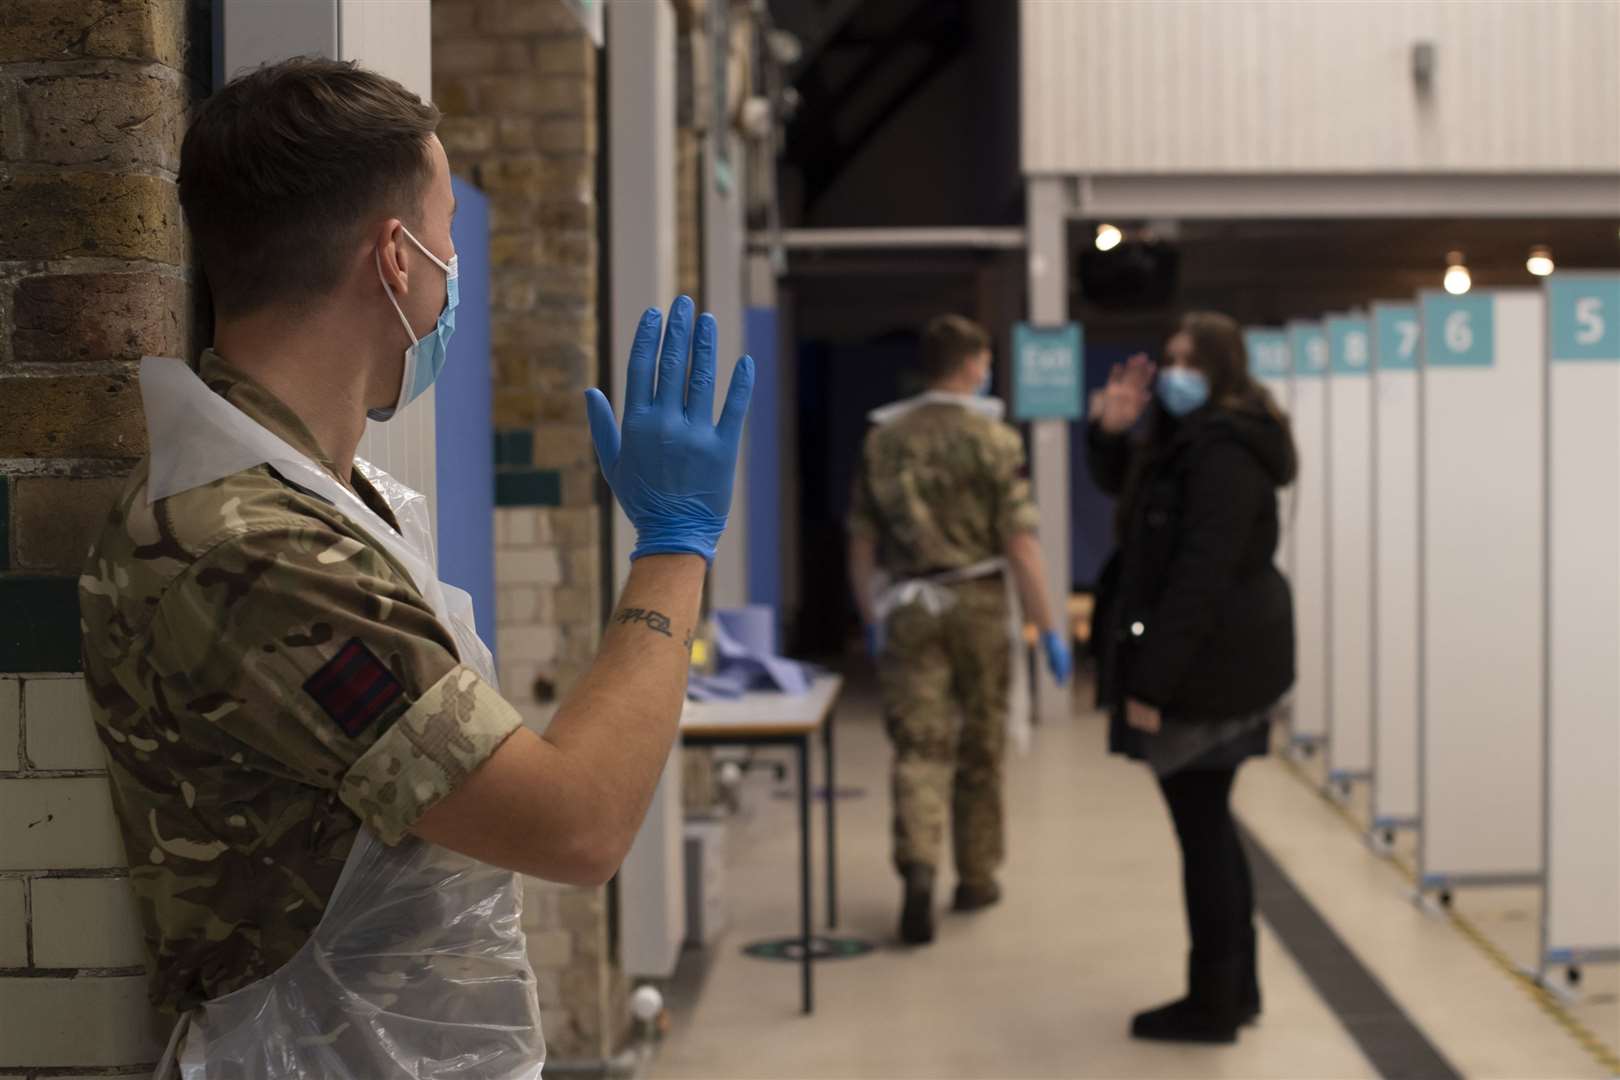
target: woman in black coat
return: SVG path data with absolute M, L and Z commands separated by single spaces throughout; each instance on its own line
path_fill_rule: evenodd
M 1099 487 L 1116 498 L 1116 552 L 1104 572 L 1096 620 L 1100 703 L 1110 712 L 1110 749 L 1147 761 L 1159 780 L 1180 841 L 1191 944 L 1187 996 L 1134 1018 L 1132 1034 L 1145 1039 L 1225 1043 L 1260 1012 L 1251 879 L 1230 806 L 1232 784 L 1241 761 L 1267 752 L 1270 712 L 1294 682 L 1294 635 L 1290 589 L 1273 563 L 1279 536 L 1278 489 L 1294 480 L 1297 459 L 1287 419 L 1267 391 L 1250 377 L 1243 336 L 1234 320 L 1215 313 L 1191 313 L 1167 342 L 1162 371 L 1143 354 L 1114 369 L 1106 387 L 1093 397 L 1088 439 L 1090 469 Z

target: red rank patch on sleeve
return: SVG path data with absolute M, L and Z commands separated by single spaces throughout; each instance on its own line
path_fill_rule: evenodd
M 351 737 L 356 737 L 403 695 L 403 687 L 386 666 L 358 637 L 349 641 L 332 659 L 303 684 L 303 690 Z

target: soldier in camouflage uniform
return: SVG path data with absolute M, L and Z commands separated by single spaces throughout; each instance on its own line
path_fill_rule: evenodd
M 1039 625 L 1049 666 L 1061 684 L 1073 666 L 1065 637 L 1058 632 L 1044 593 L 1044 567 L 1034 532 L 1037 525 L 1020 434 L 1001 420 L 1002 404 L 982 394 L 989 386 L 990 358 L 987 334 L 967 319 L 946 315 L 928 325 L 920 354 L 929 392 L 875 412 L 855 481 L 849 520 L 851 582 L 866 629 L 869 650 L 878 662 L 887 729 L 893 744 L 894 862 L 905 883 L 900 935 L 907 944 L 925 944 L 933 939 L 933 883 L 948 820 L 959 883 L 953 905 L 961 912 L 994 905 L 1001 895 L 995 876 L 1004 856 L 1002 773 L 1011 667 L 1007 573 L 1011 571 L 1027 617 Z M 874 586 L 876 570 L 894 584 Z
M 719 423 L 714 420 L 716 324 L 682 297 L 665 322 L 655 308 L 641 316 L 631 354 L 622 429 L 600 393 L 587 395 L 591 430 L 606 477 L 638 534 L 632 568 L 593 665 L 540 737 L 494 687 L 487 653 L 434 575 L 430 527 L 376 488 L 354 454 L 367 418 L 386 419 L 426 390 L 442 365 L 457 295 L 450 221 L 455 203 L 435 110 L 395 82 L 342 62 L 298 58 L 233 81 L 204 105 L 182 148 L 179 192 L 215 300 L 216 338 L 193 372 L 175 361 L 147 360 L 141 369 L 152 448 L 108 517 L 80 581 L 85 672 L 152 963 L 152 1002 L 185 1022 L 213 1042 L 195 1053 L 225 1053 L 207 1023 L 250 994 L 280 1006 L 225 1034 L 260 1061 L 208 1060 L 242 1078 L 297 1075 L 531 1080 L 542 1064 L 533 975 L 522 955 L 514 871 L 585 886 L 612 876 L 634 838 L 675 739 L 705 573 L 725 524 L 753 366 L 740 360 Z M 348 965 L 340 981 L 317 958 L 340 953 Z M 320 1013 L 312 1039 L 297 1025 Z

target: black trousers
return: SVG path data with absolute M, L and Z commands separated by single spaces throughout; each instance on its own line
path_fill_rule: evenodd
M 1223 999 L 1218 1005 L 1258 1005 L 1258 988 L 1255 969 L 1254 893 L 1250 870 L 1231 811 L 1230 800 L 1237 767 L 1183 770 L 1159 779 L 1174 822 L 1183 857 L 1183 888 L 1192 949 L 1189 961 L 1190 996 L 1199 997 L 1213 995 Z

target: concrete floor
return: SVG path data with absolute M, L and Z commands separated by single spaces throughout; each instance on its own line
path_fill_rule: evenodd
M 798 968 L 745 957 L 744 943 L 790 934 L 797 923 L 795 805 L 766 773 L 750 774 L 728 854 L 732 929 L 707 955 L 706 974 L 691 1001 L 674 1003 L 673 1026 L 650 1070 L 656 1080 L 1109 1077 L 1356 1078 L 1374 1075 L 1372 1067 L 1263 921 L 1260 944 L 1266 1015 L 1231 1048 L 1177 1048 L 1136 1043 L 1125 1036 L 1131 1013 L 1181 993 L 1185 946 L 1175 839 L 1154 782 L 1142 766 L 1105 756 L 1102 719 L 1080 710 L 1072 723 L 1039 731 L 1034 755 L 1010 761 L 1007 782 L 1011 845 L 1001 907 L 976 916 L 942 915 L 937 944 L 906 952 L 892 944 L 900 889 L 888 863 L 888 750 L 871 694 L 856 687 L 840 713 L 840 785 L 865 791 L 839 805 L 844 934 L 877 943 L 873 955 L 818 965 L 816 1015 L 798 1015 Z M 1442 1053 L 1466 1076 L 1533 1078 L 1607 1077 L 1613 1074 L 1450 922 L 1414 906 L 1398 867 L 1376 855 L 1301 773 L 1277 759 L 1249 763 L 1239 778 L 1237 803 L 1244 822 Z M 1613 973 L 1592 969 L 1578 1017 L 1613 1046 L 1620 1042 L 1620 1012 L 1604 983 Z M 1514 941 L 1521 919 L 1501 914 L 1514 896 L 1459 900 L 1480 926 Z M 942 905 L 953 883 L 947 873 L 940 889 Z

